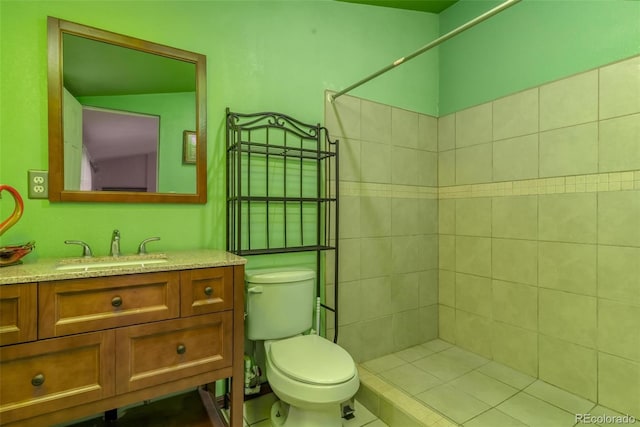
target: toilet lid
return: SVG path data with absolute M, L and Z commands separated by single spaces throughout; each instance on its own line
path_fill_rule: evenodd
M 269 352 L 272 363 L 281 371 L 293 379 L 307 383 L 316 384 L 338 384 L 350 380 L 356 373 L 355 363 L 347 351 L 330 341 L 317 335 L 303 335 L 272 343 Z

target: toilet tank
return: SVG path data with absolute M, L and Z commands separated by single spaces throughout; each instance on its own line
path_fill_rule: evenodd
M 315 289 L 315 272 L 310 269 L 296 268 L 276 269 L 246 270 L 245 274 L 246 328 L 246 335 L 249 340 L 257 340 L 278 339 L 294 336 L 310 329 L 312 325 Z

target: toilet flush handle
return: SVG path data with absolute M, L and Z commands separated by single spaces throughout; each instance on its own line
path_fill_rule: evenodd
M 248 293 L 262 293 L 263 291 L 263 290 L 262 286 L 254 286 L 256 287 L 252 287 L 248 288 Z

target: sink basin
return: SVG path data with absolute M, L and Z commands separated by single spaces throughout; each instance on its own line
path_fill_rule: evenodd
M 167 262 L 166 257 L 145 257 L 133 256 L 120 259 L 107 258 L 97 259 L 92 258 L 68 260 L 62 262 L 56 266 L 56 270 L 61 271 L 86 271 L 98 269 L 124 267 L 143 268 L 147 266 L 165 263 Z

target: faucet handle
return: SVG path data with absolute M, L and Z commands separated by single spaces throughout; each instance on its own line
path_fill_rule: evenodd
M 83 257 L 84 257 L 88 258 L 93 256 L 90 246 L 86 243 L 82 241 L 78 240 L 65 240 L 64 243 L 67 244 L 74 244 L 81 245 L 83 248 Z
M 114 229 L 112 235 L 110 247 L 110 256 L 117 257 L 121 256 L 120 247 L 120 232 L 118 229 Z
M 160 237 L 153 237 L 145 239 L 140 243 L 140 244 L 138 248 L 138 254 L 147 254 L 146 245 L 147 243 L 152 241 L 156 241 L 160 240 Z

